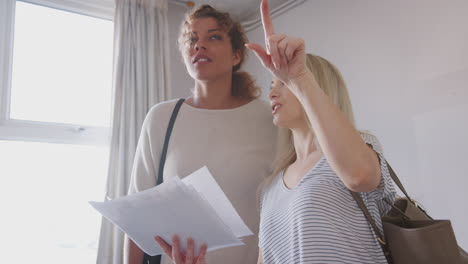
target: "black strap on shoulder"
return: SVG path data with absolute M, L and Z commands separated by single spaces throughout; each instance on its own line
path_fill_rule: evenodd
M 352 196 L 356 202 L 366 218 L 370 224 L 376 235 L 384 253 L 384 254 L 390 264 L 390 253 L 384 237 L 381 231 L 377 227 L 375 220 L 373 219 L 361 197 L 359 194 L 350 190 Z M 385 161 L 390 175 L 392 179 L 399 188 L 405 195 L 409 201 L 414 202 L 409 196 L 406 191 L 396 174 L 387 161 Z
M 182 99 L 179 99 L 174 108 L 166 131 L 165 139 L 161 155 L 160 160 L 158 175 L 156 183 L 157 186 L 163 182 L 163 175 L 164 167 L 166 159 L 167 151 L 170 138 L 173 128 L 176 119 L 181 106 L 185 99 L 181 98 Z M 161 262 L 161 255 L 151 256 L 145 253 L 144 256 L 143 260 L 143 264 L 160 264 Z
M 394 171 L 390 165 L 387 161 L 385 161 L 391 177 L 392 179 L 399 188 L 407 198 L 409 201 L 414 202 L 410 197 L 406 191 L 406 190 L 399 179 Z
M 163 175 L 164 167 L 166 159 L 167 151 L 169 142 L 173 127 L 179 111 L 182 104 L 185 100 L 184 98 L 180 98 L 174 108 L 168 125 L 165 137 L 165 139 L 162 152 L 161 154 L 159 167 L 158 176 L 156 184 L 157 185 L 161 184 L 163 181 Z
M 363 213 L 367 220 L 369 222 L 377 237 L 377 239 L 387 260 L 388 263 L 391 263 L 390 254 L 389 250 L 384 237 L 382 233 L 378 228 L 375 221 L 374 220 L 371 215 L 364 203 L 360 194 L 356 192 L 350 191 L 354 199 Z
M 381 245 L 385 245 L 386 244 L 382 233 L 378 228 L 375 222 L 363 201 L 362 198 L 359 193 L 351 191 L 351 193 L 356 202 L 366 218 L 371 225 L 376 234 Z

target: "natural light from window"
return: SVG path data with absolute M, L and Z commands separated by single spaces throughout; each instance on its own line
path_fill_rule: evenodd
M 113 30 L 113 22 L 17 1 L 15 19 L 14 44 L 12 82 L 12 96 L 10 117 L 16 119 L 78 124 L 109 127 L 111 92 Z
M 2 180 L 2 189 L 0 196 L 2 207 L 0 246 L 3 250 L 1 263 L 18 263 L 79 264 L 96 262 L 98 239 L 101 222 L 101 216 L 87 202 L 104 200 L 109 152 L 108 141 L 97 145 L 59 144 L 28 141 L 10 141 L 1 139 L 0 143 L 0 173 Z M 113 22 L 78 14 L 17 1 L 15 15 L 12 76 L 9 118 L 27 122 L 32 121 L 95 126 L 107 131 L 110 125 L 113 34 Z M 80 142 L 86 143 L 90 134 L 79 134 Z M 29 133 L 34 136 L 38 129 L 33 122 Z M 40 129 L 49 129 L 49 123 L 43 123 Z M 51 132 L 48 142 L 56 142 Z
M 66 144 L 56 144 L 10 141 L 0 141 L 0 159 L 2 163 L 0 170 L 4 184 L 0 196 L 3 205 L 2 212 L 5 230 L 0 237 L 2 250 L 2 263 L 22 263 L 27 262 L 55 264 L 63 263 L 72 264 L 95 263 L 99 231 L 101 220 L 100 216 L 87 202 L 91 200 L 98 201 L 103 200 L 108 153 L 108 147 L 85 146 Z

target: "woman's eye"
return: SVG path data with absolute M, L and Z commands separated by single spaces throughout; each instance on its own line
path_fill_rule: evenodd
M 197 40 L 198 39 L 194 37 L 190 37 L 188 40 L 188 43 L 192 44 L 196 42 Z
M 270 90 L 271 90 L 275 87 L 279 87 L 280 88 L 285 86 L 285 85 L 282 81 L 276 80 L 278 81 L 272 81 L 270 86 Z
M 212 39 L 216 40 L 220 40 L 223 38 L 221 36 L 217 35 L 213 35 L 209 38 Z

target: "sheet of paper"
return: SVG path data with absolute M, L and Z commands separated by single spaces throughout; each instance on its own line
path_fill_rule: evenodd
M 226 247 L 243 245 L 243 243 L 232 230 L 239 229 L 244 223 L 234 210 L 235 214 L 231 211 L 219 213 L 220 209 L 215 210 L 210 199 L 224 199 L 225 204 L 220 203 L 216 204 L 217 207 L 233 207 L 212 177 L 208 171 L 208 176 L 198 176 L 208 184 L 214 184 L 209 188 L 219 188 L 221 196 L 206 195 L 205 190 L 192 180 L 184 181 L 194 175 L 189 175 L 182 181 L 177 177 L 173 177 L 156 187 L 137 193 L 107 202 L 90 202 L 91 205 L 105 217 L 115 224 L 124 232 L 141 248 L 150 255 L 163 254 L 162 250 L 154 240 L 154 236 L 158 235 L 168 242 L 171 242 L 172 235 L 177 233 L 181 238 L 182 250 L 186 250 L 186 238 L 190 236 L 198 243 L 197 252 L 201 243 L 207 243 L 209 251 Z M 245 230 L 237 233 L 246 234 Z M 240 219 L 241 223 L 236 222 Z
M 214 209 L 225 223 L 229 226 L 237 237 L 241 237 L 248 236 L 253 234 L 239 215 L 223 191 L 212 176 L 207 167 L 203 167 L 182 180 L 184 183 L 192 185 L 197 191 L 203 195 L 207 201 Z

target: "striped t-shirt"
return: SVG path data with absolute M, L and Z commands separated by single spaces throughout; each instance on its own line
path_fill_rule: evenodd
M 291 189 L 284 184 L 283 173 L 279 173 L 273 181 L 262 190 L 260 202 L 261 218 L 260 222 L 259 245 L 262 251 L 264 264 L 277 263 L 283 264 L 296 263 L 387 263 L 373 230 L 347 188 L 332 169 L 326 159 L 322 157 L 311 171 L 305 175 L 298 185 Z M 381 162 L 381 183 L 377 189 L 371 192 L 360 193 L 372 217 L 376 220 L 378 227 L 382 230 L 380 218 L 389 208 L 388 204 L 383 201 L 384 196 L 392 202 L 395 197 L 395 190 L 385 162 Z M 380 160 L 384 160 L 382 149 L 376 137 L 370 134 L 361 132 L 361 136 L 367 144 L 371 145 L 378 155 Z

